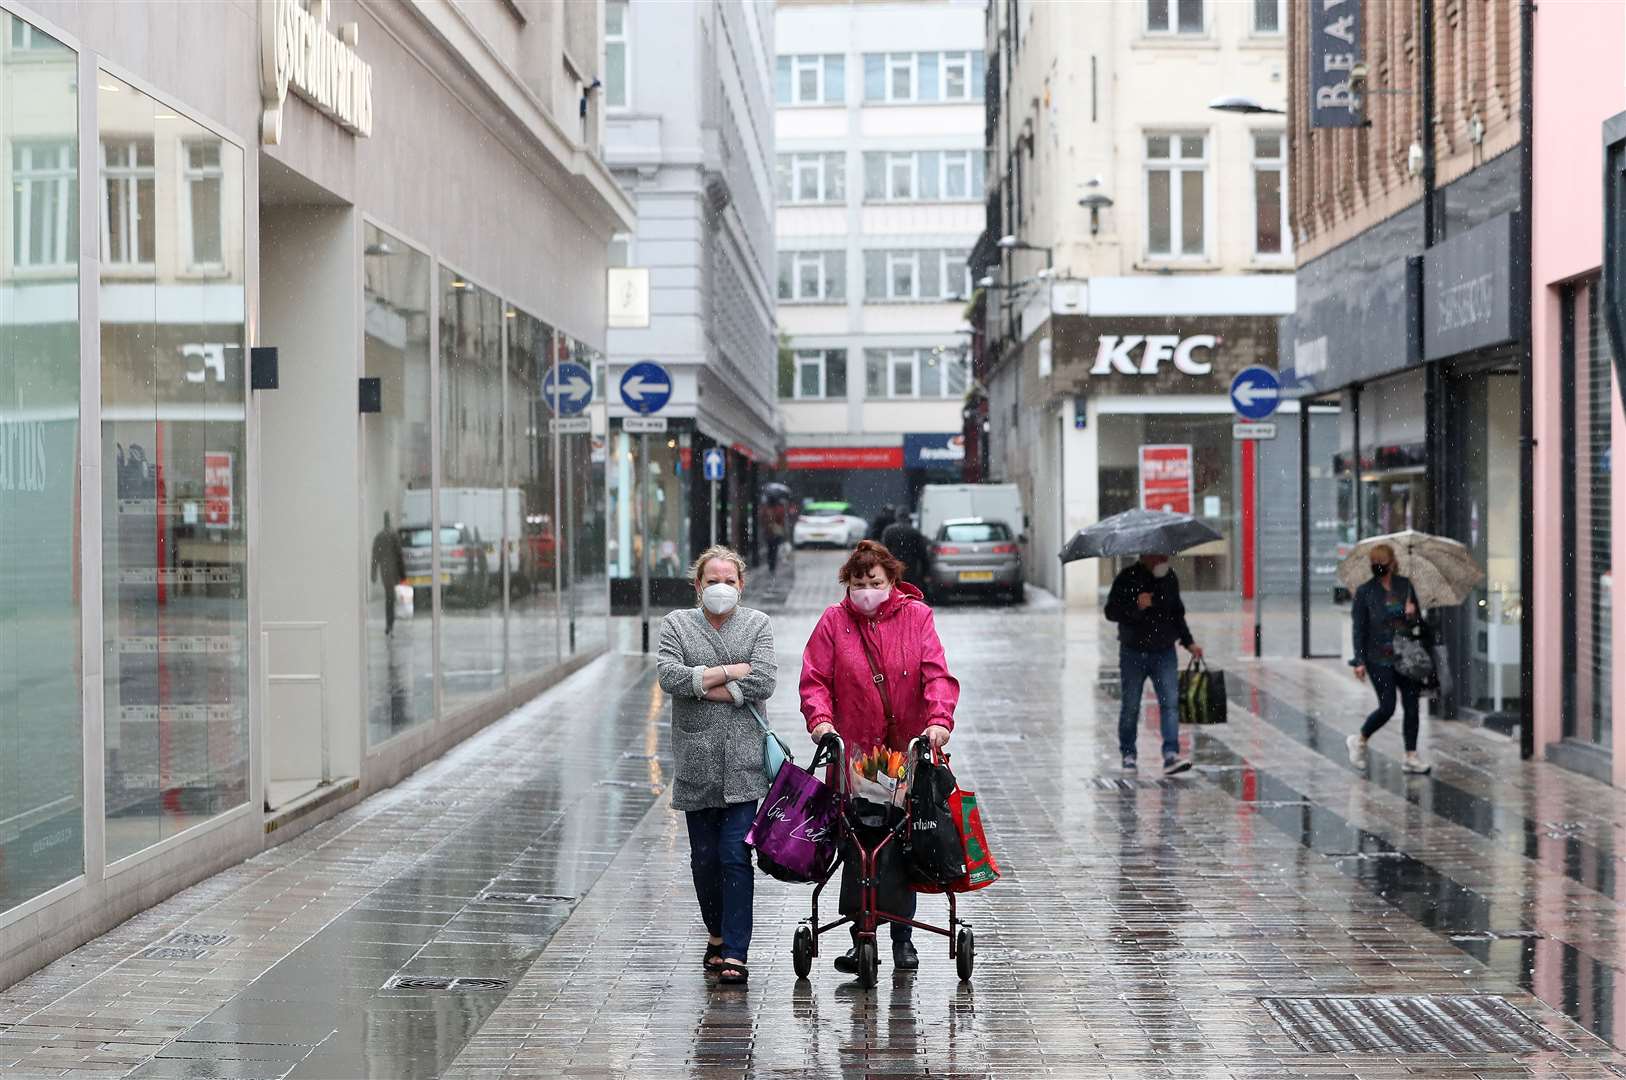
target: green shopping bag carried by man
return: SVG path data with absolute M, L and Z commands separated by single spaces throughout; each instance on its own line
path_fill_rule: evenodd
M 1228 706 L 1224 673 L 1207 666 L 1201 657 L 1194 656 L 1179 678 L 1178 691 L 1179 721 L 1185 724 L 1215 724 L 1228 722 Z

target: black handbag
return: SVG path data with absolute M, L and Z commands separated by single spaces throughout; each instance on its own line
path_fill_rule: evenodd
M 1228 701 L 1224 673 L 1207 665 L 1201 658 L 1194 656 L 1179 678 L 1177 699 L 1180 722 L 1187 724 L 1218 724 L 1228 722 Z
M 911 881 L 916 884 L 942 888 L 965 877 L 966 873 L 964 846 L 956 827 L 949 800 L 958 785 L 946 762 L 934 762 L 928 749 L 922 745 L 911 768 L 908 798 L 910 821 L 905 837 L 905 851 Z

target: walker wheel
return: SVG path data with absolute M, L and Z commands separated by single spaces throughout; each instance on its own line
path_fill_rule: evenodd
M 875 987 L 878 981 L 878 958 L 877 943 L 873 938 L 859 941 L 857 948 L 858 981 L 863 988 L 868 989 Z
M 792 958 L 794 971 L 798 980 L 807 979 L 812 968 L 814 944 L 812 930 L 804 924 L 797 927 L 793 936 Z
M 958 976 L 961 982 L 969 982 L 972 978 L 975 956 L 975 943 L 974 934 L 971 928 L 967 926 L 959 930 L 956 941 L 956 959 Z

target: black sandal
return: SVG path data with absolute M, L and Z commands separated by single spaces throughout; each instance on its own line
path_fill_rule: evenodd
M 745 985 L 748 981 L 749 972 L 746 963 L 725 960 L 718 969 L 719 977 L 719 983 L 726 985 Z
M 702 966 L 706 971 L 714 973 L 718 970 L 722 959 L 722 946 L 708 943 L 702 959 Z

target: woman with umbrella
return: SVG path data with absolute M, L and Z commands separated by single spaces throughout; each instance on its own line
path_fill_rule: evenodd
M 1371 579 L 1356 589 L 1352 607 L 1353 633 L 1353 669 L 1358 680 L 1370 681 L 1378 700 L 1378 707 L 1369 714 L 1359 733 L 1346 739 L 1351 764 L 1363 770 L 1367 763 L 1368 740 L 1392 718 L 1398 694 L 1402 707 L 1405 756 L 1402 767 L 1406 773 L 1426 774 L 1432 768 L 1418 756 L 1420 684 L 1395 669 L 1395 634 L 1409 633 L 1421 618 L 1411 581 L 1397 572 L 1395 551 L 1390 545 L 1381 543 L 1369 548 Z

